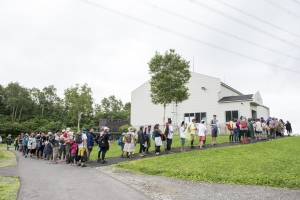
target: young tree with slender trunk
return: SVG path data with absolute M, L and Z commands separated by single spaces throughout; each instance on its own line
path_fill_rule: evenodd
M 168 52 L 167 50 L 163 56 L 158 51 L 148 64 L 149 68 L 149 73 L 151 76 L 150 84 L 151 88 L 150 90 L 151 94 L 150 94 L 152 101 L 155 105 L 161 104 L 164 108 L 163 124 L 165 124 L 165 120 L 166 106 L 172 102 L 179 103 L 184 101 L 189 98 L 188 88 L 186 86 L 191 76 L 189 69 L 189 61 L 184 60 L 181 56 L 175 53 L 175 50 L 171 49 Z

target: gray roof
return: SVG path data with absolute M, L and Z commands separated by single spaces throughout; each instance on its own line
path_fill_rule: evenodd
M 220 102 L 235 101 L 250 100 L 252 100 L 253 94 L 247 94 L 249 95 L 245 95 L 231 96 L 223 97 L 223 98 L 218 101 Z

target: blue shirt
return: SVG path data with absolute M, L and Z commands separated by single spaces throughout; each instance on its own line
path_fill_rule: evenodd
M 93 135 L 90 131 L 87 136 L 87 147 L 94 146 L 94 140 Z

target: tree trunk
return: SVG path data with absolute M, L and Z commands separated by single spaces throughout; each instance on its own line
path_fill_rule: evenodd
M 13 105 L 12 110 L 12 122 L 13 124 L 14 115 L 14 111 L 15 109 Z
M 82 112 L 78 112 L 78 134 L 80 131 L 80 124 Z
M 18 121 L 20 122 L 21 115 L 23 107 L 24 106 L 22 106 L 19 113 L 19 117 Z
M 14 123 L 16 121 L 17 111 L 18 107 L 16 107 L 14 115 Z
M 42 117 L 44 113 L 44 104 L 42 104 Z

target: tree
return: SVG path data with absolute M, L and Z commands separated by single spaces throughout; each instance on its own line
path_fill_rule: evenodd
M 184 60 L 181 56 L 175 53 L 175 50 L 171 49 L 168 52 L 167 50 L 163 56 L 158 51 L 148 64 L 149 68 L 149 73 L 151 76 L 150 84 L 151 88 L 150 90 L 151 94 L 150 94 L 152 101 L 155 105 L 161 104 L 164 108 L 163 124 L 165 123 L 165 119 L 166 105 L 172 103 L 172 102 L 179 103 L 189 98 L 188 88 L 186 86 L 191 76 L 189 69 L 189 61 Z
M 66 89 L 64 93 L 65 97 L 65 102 L 66 108 L 70 116 L 71 115 L 76 115 L 77 117 L 77 123 L 78 133 L 80 130 L 80 123 L 82 115 L 83 115 L 87 116 L 92 114 L 93 112 L 93 101 L 91 88 L 86 84 L 80 86 L 77 84 L 75 85 L 77 86 Z

